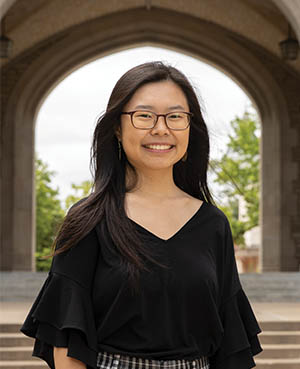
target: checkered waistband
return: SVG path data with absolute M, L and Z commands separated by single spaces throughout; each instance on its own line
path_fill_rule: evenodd
M 97 368 L 106 369 L 209 369 L 209 361 L 207 357 L 201 357 L 196 359 L 190 360 L 184 359 L 176 360 L 165 360 L 149 359 L 118 354 L 112 353 L 103 352 L 99 352 L 97 358 Z

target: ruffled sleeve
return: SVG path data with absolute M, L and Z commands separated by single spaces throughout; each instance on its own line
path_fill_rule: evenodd
M 261 331 L 248 299 L 241 285 L 236 265 L 232 235 L 227 217 L 225 220 L 225 232 L 223 254 L 223 265 L 221 268 L 220 282 L 221 288 L 221 303 L 219 309 L 219 313 L 223 328 L 223 335 L 220 346 L 214 355 L 210 359 L 210 369 L 249 369 L 255 367 L 255 360 L 252 358 L 262 350 L 257 334 Z
M 80 360 L 87 365 L 87 369 L 96 368 L 97 354 L 97 336 L 94 311 L 92 301 L 92 285 L 98 254 L 98 242 L 95 228 L 90 233 L 69 250 L 53 257 L 50 271 L 20 330 L 24 334 L 35 339 L 32 355 L 45 360 L 51 369 L 55 369 L 53 353 L 53 347 L 67 347 L 67 356 Z

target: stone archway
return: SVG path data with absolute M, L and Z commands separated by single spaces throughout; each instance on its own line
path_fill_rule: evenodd
M 173 11 L 153 8 L 150 13 L 143 9 L 135 9 L 112 14 L 84 23 L 62 32 L 35 47 L 17 60 L 24 68 L 6 104 L 3 126 L 4 137 L 3 146 L 4 172 L 8 174 L 3 183 L 2 194 L 11 193 L 11 196 L 3 197 L 3 210 L 7 215 L 2 224 L 3 238 L 11 251 L 6 254 L 2 264 L 8 266 L 8 270 L 34 270 L 34 190 L 33 166 L 34 162 L 34 129 L 35 117 L 42 102 L 51 89 L 67 75 L 84 64 L 109 53 L 130 47 L 147 44 L 169 47 L 203 59 L 219 68 L 229 75 L 248 92 L 258 109 L 262 121 L 261 174 L 262 188 L 261 192 L 262 262 L 263 271 L 298 270 L 299 261 L 295 257 L 297 246 L 297 230 L 290 229 L 292 221 L 299 222 L 297 210 L 297 193 L 289 191 L 293 186 L 300 187 L 294 172 L 289 170 L 293 165 L 291 156 L 296 135 L 296 123 L 297 116 L 292 114 L 293 101 L 288 92 L 293 88 L 293 99 L 300 91 L 298 83 L 299 77 L 259 46 L 215 24 Z M 9 65 L 6 72 L 13 74 L 15 65 Z

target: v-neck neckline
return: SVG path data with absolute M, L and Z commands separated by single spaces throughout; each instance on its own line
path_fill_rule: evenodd
M 168 242 L 173 239 L 182 232 L 203 209 L 203 208 L 207 203 L 208 202 L 201 200 L 203 201 L 201 205 L 196 211 L 180 228 L 171 236 L 167 239 L 164 239 L 155 234 L 151 231 L 143 226 L 132 219 L 128 217 L 128 219 L 138 227 L 145 231 L 147 233 L 151 235 L 155 238 L 165 243 Z

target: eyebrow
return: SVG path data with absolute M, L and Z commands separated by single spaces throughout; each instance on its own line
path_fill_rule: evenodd
M 154 109 L 154 107 L 150 105 L 138 105 L 134 107 L 136 108 L 134 109 Z M 168 107 L 169 110 L 176 109 L 180 109 L 184 110 L 183 106 L 179 105 L 174 105 L 176 106 L 172 106 Z

